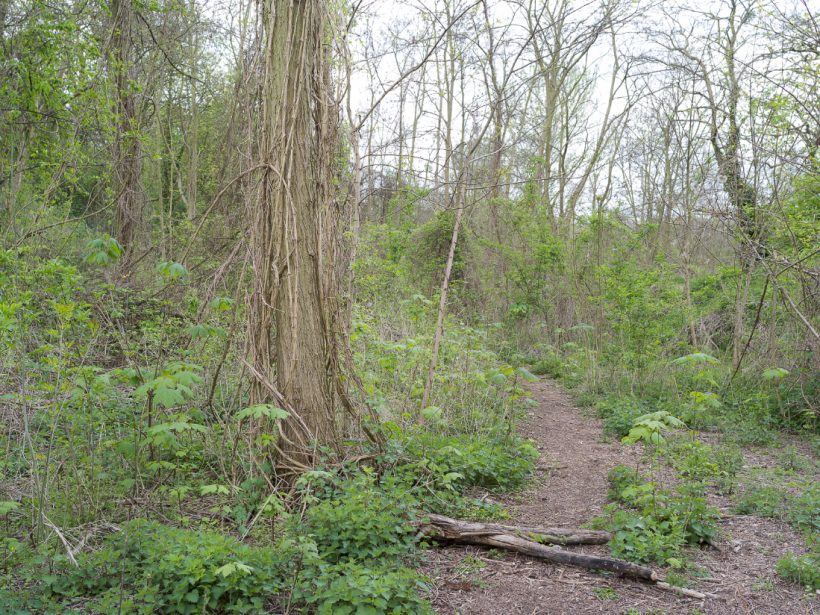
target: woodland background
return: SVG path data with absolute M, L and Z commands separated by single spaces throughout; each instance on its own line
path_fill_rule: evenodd
M 504 508 L 476 495 L 522 488 L 538 453 L 515 429 L 530 404 L 525 383 L 541 375 L 555 379 L 604 419 L 608 434 L 645 447 L 645 468 L 613 470 L 613 502 L 596 524 L 615 533 L 613 555 L 662 567 L 686 581 L 688 548 L 717 539 L 708 490 L 735 494 L 739 512 L 782 518 L 806 538 L 784 550 L 777 578 L 818 589 L 818 408 L 820 171 L 820 26 L 812 3 L 727 0 L 716 3 L 536 0 L 394 2 L 104 0 L 0 0 L 0 527 L 0 611 L 12 613 L 427 612 L 414 526 L 429 511 L 482 520 L 504 518 Z M 780 449 L 781 463 L 752 476 L 742 470 L 744 453 Z M 678 477 L 666 485 L 656 474 L 666 462 Z

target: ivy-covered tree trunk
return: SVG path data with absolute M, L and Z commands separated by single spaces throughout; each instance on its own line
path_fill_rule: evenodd
M 284 422 L 278 449 L 279 467 L 286 472 L 303 470 L 312 464 L 316 447 L 335 445 L 337 438 L 337 395 L 336 278 L 334 268 L 338 240 L 332 178 L 336 152 L 337 111 L 331 98 L 327 8 L 321 0 L 265 0 L 262 9 L 266 39 L 261 127 L 262 181 L 258 195 L 249 208 L 252 219 L 251 243 L 255 282 L 249 318 L 249 358 L 255 373 L 251 396 L 255 403 L 268 402 L 283 404 L 290 415 Z M 275 336 L 271 337 L 271 328 L 275 323 Z
M 114 133 L 112 147 L 113 186 L 115 203 L 114 224 L 114 235 L 124 249 L 120 268 L 126 272 L 130 266 L 137 240 L 142 228 L 145 199 L 142 183 L 142 145 L 139 132 L 139 115 L 137 95 L 134 90 L 132 47 L 131 37 L 135 16 L 130 0 L 111 0 L 111 47 L 109 55 L 114 101 L 113 107 Z

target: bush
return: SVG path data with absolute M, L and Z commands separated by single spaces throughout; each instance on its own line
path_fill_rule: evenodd
M 432 610 L 419 593 L 426 588 L 418 574 L 408 568 L 367 568 L 351 561 L 341 565 L 325 566 L 307 571 L 293 596 L 299 601 L 314 606 L 318 615 L 421 615 L 432 614 Z
M 613 556 L 633 561 L 646 563 L 655 562 L 664 565 L 679 558 L 685 540 L 683 527 L 674 520 L 663 520 L 651 515 L 638 514 L 632 511 L 620 509 L 613 505 L 608 505 L 605 509 L 605 515 L 596 519 L 593 526 L 606 529 L 614 534 L 610 544 L 610 549 Z
M 807 589 L 813 591 L 820 589 L 820 553 L 815 552 L 799 556 L 792 553 L 787 554 L 776 563 L 776 572 L 785 579 L 803 586 Z
M 644 482 L 643 477 L 636 469 L 620 464 L 611 469 L 607 477 L 611 487 L 608 493 L 608 498 L 612 501 L 623 501 L 623 492 L 629 487 L 634 487 Z
M 124 596 L 125 612 L 151 613 L 156 612 L 185 615 L 207 611 L 223 613 L 257 613 L 263 610 L 267 601 L 282 591 L 288 562 L 293 560 L 294 553 L 285 553 L 275 548 L 255 549 L 226 536 L 208 531 L 191 531 L 169 527 L 152 521 L 138 520 L 126 523 L 121 531 L 109 537 L 104 548 L 81 559 L 79 568 L 68 570 L 61 576 L 48 579 L 52 592 L 66 596 L 90 595 L 101 612 L 116 612 Z
M 545 375 L 554 378 L 559 378 L 562 376 L 564 369 L 564 364 L 562 359 L 555 352 L 550 352 L 548 355 L 541 358 L 532 364 L 532 373 L 538 375 Z
M 412 508 L 414 503 L 407 493 L 401 493 L 398 488 L 387 490 L 380 489 L 374 483 L 373 476 L 360 475 L 353 479 L 342 483 L 333 496 L 309 508 L 305 516 L 305 525 L 295 529 L 302 532 L 307 531 L 313 538 L 323 559 L 334 564 L 349 560 L 363 562 L 385 558 L 398 558 L 410 552 L 414 544 L 414 529 L 411 523 L 413 516 Z
M 786 514 L 786 519 L 792 526 L 801 531 L 812 532 L 820 532 L 820 485 L 814 484 L 807 487 L 801 495 L 790 499 L 788 504 L 788 508 Z
M 414 431 L 400 436 L 391 443 L 394 448 L 389 454 L 398 462 L 404 465 L 404 471 L 413 474 L 431 473 L 441 483 L 458 488 L 477 487 L 498 491 L 508 491 L 521 487 L 530 473 L 539 453 L 532 444 L 520 438 L 463 435 L 459 436 L 441 436 L 425 431 Z
M 738 514 L 752 514 L 763 517 L 779 517 L 783 514 L 787 500 L 787 494 L 783 491 L 775 487 L 768 486 L 752 487 L 744 493 L 736 505 L 735 510 Z
M 604 432 L 619 438 L 626 436 L 634 425 L 636 419 L 654 411 L 653 407 L 642 401 L 626 398 L 611 397 L 596 403 L 596 409 L 599 416 L 604 419 Z

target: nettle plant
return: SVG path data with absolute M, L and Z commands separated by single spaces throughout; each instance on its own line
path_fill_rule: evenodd
M 670 364 L 683 370 L 679 378 L 689 390 L 682 416 L 689 425 L 696 428 L 702 428 L 714 426 L 717 421 L 717 413 L 722 409 L 722 403 L 719 396 L 712 391 L 718 390 L 717 373 L 720 363 L 718 359 L 704 352 L 697 352 L 675 358 Z
M 709 447 L 693 439 L 680 443 L 680 438 L 668 439 L 669 432 L 684 427 L 684 422 L 665 411 L 658 411 L 640 417 L 634 421 L 632 429 L 622 440 L 626 444 L 644 443 L 650 459 L 650 476 L 645 478 L 638 468 L 616 467 L 610 472 L 609 479 L 612 486 L 610 498 L 628 507 L 626 511 L 613 504 L 607 507 L 607 516 L 599 520 L 599 524 L 615 532 L 610 547 L 614 555 L 638 561 L 650 562 L 655 561 L 677 568 L 684 565 L 681 548 L 686 544 L 710 543 L 716 535 L 718 512 L 705 503 L 705 488 L 720 475 Z M 660 486 L 657 476 L 657 462 L 663 453 L 676 471 L 678 481 L 674 488 Z

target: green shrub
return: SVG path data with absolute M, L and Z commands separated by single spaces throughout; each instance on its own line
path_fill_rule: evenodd
M 778 561 L 775 568 L 777 573 L 785 579 L 798 584 L 812 591 L 820 590 L 820 553 L 816 552 L 798 556 L 792 553 L 788 553 Z
M 420 594 L 426 587 L 416 572 L 406 568 L 368 568 L 354 562 L 348 562 L 339 565 L 325 566 L 307 570 L 293 596 L 298 600 L 314 607 L 317 615 L 420 615 L 432 614 L 432 610 Z
M 794 445 L 787 445 L 777 456 L 777 462 L 780 467 L 789 472 L 809 472 L 813 471 L 815 464 L 811 459 L 801 454 Z
M 605 509 L 605 515 L 596 519 L 594 525 L 608 530 L 614 534 L 609 546 L 613 556 L 633 561 L 646 563 L 655 562 L 664 565 L 679 558 L 685 539 L 683 526 L 674 519 L 660 519 L 651 515 L 645 515 L 618 508 L 614 505 L 608 505 Z
M 562 376 L 564 364 L 561 358 L 556 353 L 550 353 L 550 354 L 541 358 L 534 363 L 533 364 L 531 370 L 533 374 L 540 375 L 545 375 L 554 378 L 559 378 Z
M 85 595 L 94 597 L 95 606 L 102 612 L 115 612 L 124 595 L 128 606 L 124 612 L 150 613 L 155 612 L 185 615 L 207 611 L 223 613 L 259 613 L 268 601 L 283 590 L 288 561 L 293 561 L 294 553 L 275 548 L 255 549 L 226 536 L 208 531 L 193 531 L 168 527 L 152 521 L 136 520 L 123 525 L 122 531 L 109 537 L 104 548 L 81 558 L 79 568 L 67 570 L 61 575 L 47 580 L 53 592 L 65 596 Z
M 387 490 L 379 489 L 371 475 L 360 475 L 343 483 L 334 495 L 311 507 L 306 511 L 304 525 L 293 529 L 310 534 L 324 560 L 333 563 L 351 560 L 363 562 L 385 558 L 398 558 L 410 552 L 414 545 L 414 529 L 412 525 L 414 500 L 398 488 Z
M 713 459 L 719 469 L 719 474 L 715 481 L 715 485 L 720 493 L 725 494 L 729 494 L 734 491 L 736 484 L 736 476 L 743 467 L 745 460 L 742 452 L 737 445 L 729 444 L 722 444 L 714 449 L 713 454 Z
M 627 398 L 615 398 L 611 397 L 596 403 L 596 409 L 599 416 L 604 419 L 604 428 L 605 432 L 616 437 L 621 438 L 627 435 L 634 425 L 636 419 L 651 412 L 655 409 L 646 402 Z
M 425 431 L 419 430 L 400 435 L 392 442 L 388 455 L 397 463 L 404 466 L 403 471 L 417 475 L 427 473 L 438 479 L 440 486 L 451 486 L 457 488 L 478 487 L 498 491 L 509 491 L 520 487 L 530 474 L 538 452 L 532 444 L 520 438 L 470 435 L 456 436 L 441 436 Z
M 623 496 L 624 491 L 629 487 L 634 487 L 644 482 L 644 479 L 636 469 L 620 464 L 611 469 L 607 477 L 610 484 L 610 489 L 608 493 L 608 498 L 612 501 L 624 501 Z
M 668 438 L 663 448 L 663 454 L 676 471 L 680 479 L 691 483 L 696 482 L 704 485 L 716 479 L 720 474 L 720 469 L 714 458 L 713 450 L 710 446 L 698 440 L 686 437 Z
M 801 531 L 814 532 L 820 532 L 820 485 L 815 483 L 807 487 L 800 496 L 789 499 L 786 514 L 786 519 L 792 526 Z
M 761 486 L 748 489 L 742 496 L 735 507 L 735 511 L 739 514 L 752 514 L 763 517 L 779 517 L 783 514 L 787 500 L 787 494 L 780 489 L 770 486 Z

